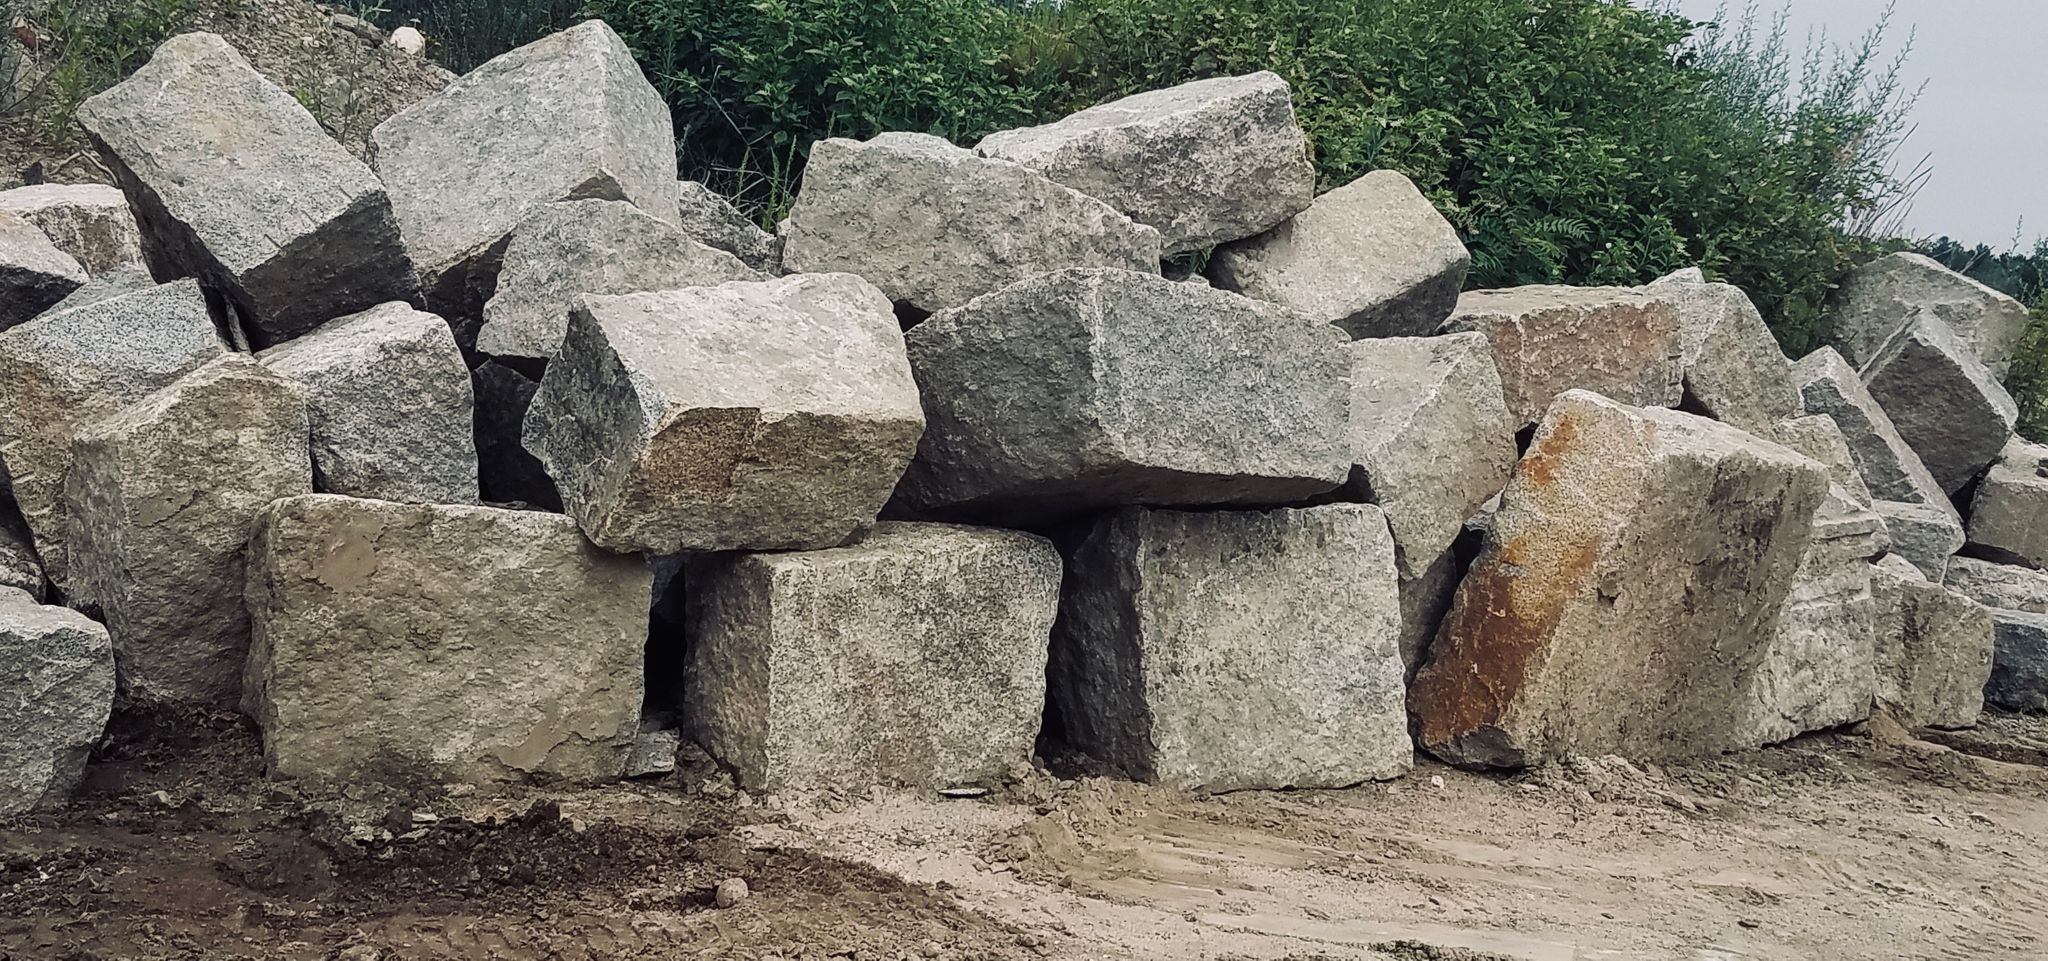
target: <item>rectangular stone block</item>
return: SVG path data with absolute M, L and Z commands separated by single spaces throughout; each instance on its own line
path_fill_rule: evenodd
M 1890 543 L 1889 551 L 1907 560 L 1931 580 L 1941 582 L 1951 557 L 1966 544 L 1964 530 L 1951 513 L 1937 506 L 1884 500 L 1873 501 L 1873 507 L 1884 522 Z
M 1871 557 L 1879 548 L 1866 534 L 1850 533 L 1845 536 L 1815 537 L 1808 545 L 1772 631 L 1753 688 L 1755 710 L 1752 727 L 1742 739 L 1760 745 L 1778 743 L 1802 734 L 1868 719 L 1876 683 L 1875 602 L 1873 595 Z M 1843 518 L 1834 519 L 1835 529 L 1854 531 L 1856 525 Z M 1859 509 L 1865 520 L 1874 527 L 1878 521 L 1871 510 Z
M 1977 477 L 2012 437 L 2018 406 L 1993 374 L 1938 316 L 1924 315 L 1914 319 L 1862 368 L 1861 374 L 1872 398 L 1882 405 L 1898 431 L 1945 493 L 1955 494 Z
M 1975 724 L 1983 707 L 1986 684 L 1992 673 L 1995 629 L 1991 610 L 1962 591 L 1929 581 L 1905 559 L 1888 555 L 1872 568 L 1875 613 L 1876 674 L 1875 705 L 1906 727 L 1964 728 Z
M 0 210 L 21 215 L 40 229 L 58 249 L 77 260 L 93 279 L 121 267 L 142 264 L 139 227 L 124 194 L 117 188 L 99 184 L 52 184 L 44 183 L 0 191 Z
M 0 210 L 0 330 L 27 322 L 63 300 L 87 282 L 89 277 L 84 267 L 54 244 L 32 223 L 20 215 Z
M 1520 429 L 1538 421 L 1556 396 L 1569 389 L 1585 389 L 1631 405 L 1674 407 L 1681 401 L 1684 369 L 1677 304 L 1661 290 L 1548 286 L 1528 286 L 1508 289 L 1475 291 L 1462 294 L 1444 332 L 1476 331 L 1487 336 L 1503 383 L 1508 408 Z
M 2027 325 L 2027 307 L 2010 297 L 1954 271 L 1919 253 L 1901 252 L 1877 259 L 1856 269 L 1843 278 L 1829 300 L 1830 341 L 1852 364 L 1867 365 L 1902 328 L 1924 313 L 1940 318 L 1997 377 L 2003 378 Z
M 2010 711 L 2038 713 L 2048 712 L 2048 615 L 1998 609 L 1990 609 L 1994 630 L 1994 651 L 1989 678 L 1984 689 L 1984 699 L 1987 704 Z
M 112 636 L 123 695 L 136 700 L 231 711 L 239 704 L 250 628 L 243 601 L 245 552 L 254 520 L 273 500 L 313 492 L 306 397 L 293 385 L 242 354 L 228 354 L 213 361 L 124 410 L 81 430 L 75 439 L 67 488 L 69 554 L 76 593 L 97 603 Z
M 65 608 L 40 606 L 26 593 L 6 587 L 0 590 L 0 688 L 0 818 L 63 805 L 82 778 L 88 757 L 104 731 L 113 707 L 116 680 L 113 655 L 106 630 L 83 615 Z
M 1696 411 L 1754 433 L 1765 434 L 1773 425 L 1802 413 L 1802 399 L 1792 379 L 1791 364 L 1749 297 L 1739 288 L 1723 283 L 1659 283 L 1646 289 L 1675 302 L 1679 315 L 1685 391 Z
M 1978 485 L 1972 500 L 1967 531 L 1968 542 L 1987 556 L 2036 568 L 2048 567 L 2048 448 L 2015 438 L 2008 443 Z
M 1196 513 L 1128 508 L 1098 518 L 1073 548 L 1049 670 L 1051 705 L 1067 742 L 1143 781 L 1197 791 L 1339 787 L 1401 775 L 1412 767 L 1399 645 L 1400 621 L 1392 543 L 1382 512 L 1369 505 L 1335 504 L 1306 509 Z
M 2048 572 L 1964 556 L 1958 556 L 1950 559 L 1943 583 L 1988 607 L 2035 613 L 2048 614 Z
M 1947 511 L 1954 511 L 1945 491 L 1899 432 L 1884 408 L 1872 397 L 1855 370 L 1834 349 L 1820 348 L 1794 364 L 1793 379 L 1799 384 L 1806 413 L 1831 416 L 1840 430 L 1871 495 L 1878 499 L 1929 505 Z
M 1705 754 L 1751 744 L 1751 691 L 1809 540 L 1812 519 L 1827 493 L 1827 470 L 1814 461 L 1731 427 L 1682 412 L 1630 407 L 1586 391 L 1569 391 L 1553 405 L 1504 492 L 1481 554 L 1463 580 L 1453 607 L 1409 693 L 1422 747 L 1446 761 L 1469 766 L 1520 767 L 1572 754 L 1619 754 L 1650 758 Z
M 685 568 L 687 653 L 685 720 L 702 745 L 734 769 L 747 789 L 861 792 L 876 784 L 935 789 L 993 784 L 1030 762 L 1045 700 L 1045 665 L 1061 580 L 1061 559 L 1049 541 L 1023 533 L 937 524 L 885 522 L 849 546 L 817 552 L 709 556 Z
M 152 269 L 158 277 L 203 276 L 232 299 L 253 342 L 263 346 L 303 334 L 327 319 L 414 295 L 417 283 L 384 187 L 368 167 L 331 139 L 298 101 L 259 74 L 226 40 L 212 33 L 189 33 L 167 40 L 144 67 L 124 82 L 85 101 L 76 114 L 136 212 Z
M 273 776 L 332 782 L 371 777 L 390 783 L 492 782 L 540 777 L 586 782 L 619 778 L 637 733 L 652 579 L 642 558 L 609 554 L 594 547 L 561 515 L 457 505 L 417 505 L 317 494 L 275 501 L 258 520 L 251 544 L 246 601 L 253 631 L 243 707 L 262 728 L 265 759 Z

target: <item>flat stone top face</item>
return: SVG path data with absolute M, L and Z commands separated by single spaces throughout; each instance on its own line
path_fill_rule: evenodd
M 225 39 L 213 34 L 191 32 L 164 42 L 150 62 L 123 83 L 85 101 L 78 110 L 79 123 L 115 154 L 158 199 L 175 220 L 189 225 L 204 241 L 207 252 L 236 274 L 263 264 L 277 256 L 280 244 L 308 225 L 327 223 L 382 188 L 369 168 L 332 140 L 303 106 L 256 71 Z M 283 224 L 280 238 L 249 230 L 251 224 Z
M 0 357 L 15 365 L 24 357 L 37 357 L 43 376 L 85 387 L 102 378 L 137 379 L 129 375 L 175 376 L 195 367 L 194 358 L 205 358 L 226 350 L 213 327 L 187 321 L 206 314 L 198 283 L 188 280 L 154 287 L 109 299 L 45 314 L 30 322 L 0 333 Z
M 61 250 L 32 222 L 20 213 L 0 208 L 0 270 L 9 269 L 31 271 L 69 279 L 73 287 L 84 284 L 88 278 L 84 267 L 75 259 Z
M 859 570 L 879 562 L 913 566 L 936 557 L 963 555 L 976 548 L 1011 550 L 1034 547 L 1052 552 L 1051 543 L 1042 537 L 1017 531 L 946 523 L 881 521 L 866 535 L 842 547 L 811 551 L 748 554 L 744 562 L 776 573 L 846 567 Z
M 425 274 L 444 271 L 502 239 L 534 204 L 583 197 L 628 200 L 664 222 L 677 222 L 672 122 L 669 111 L 616 33 L 600 20 L 590 20 L 490 60 L 440 92 L 381 123 L 371 134 L 375 165 L 388 189 L 413 259 Z M 607 183 L 591 182 L 605 172 Z
M 2004 564 L 1963 556 L 1949 558 L 1944 584 L 1989 607 L 2048 615 L 2048 573 L 2021 566 Z
M 1669 292 L 1684 288 L 1584 288 L 1550 285 L 1536 285 L 1502 289 L 1470 291 L 1463 293 L 1441 332 L 1483 332 L 1492 344 L 1510 411 L 1522 425 L 1536 423 L 1559 393 L 1572 388 L 1592 389 L 1628 405 L 1674 406 L 1682 399 L 1683 367 L 1679 309 Z
M 876 288 L 852 274 L 804 274 L 769 280 L 636 294 L 587 297 L 576 318 L 600 324 L 610 346 L 642 389 L 643 401 L 655 397 L 671 411 L 706 408 L 755 408 L 763 411 L 886 416 L 923 420 L 899 325 L 887 298 Z M 721 365 L 732 365 L 723 377 L 709 374 Z
M 1062 140 L 1091 132 L 1137 124 L 1150 124 L 1174 121 L 1177 115 L 1209 109 L 1220 99 L 1249 97 L 1275 100 L 1286 105 L 1291 120 L 1291 90 L 1285 80 L 1269 70 L 1245 75 L 1210 78 L 1143 92 L 1080 110 L 1053 123 L 992 134 L 980 141 L 977 150 L 996 151 L 1018 162 L 1029 162 L 1066 146 Z
M 117 188 L 101 184 L 52 184 L 46 183 L 26 186 L 0 191 L 0 210 L 26 214 L 33 214 L 55 208 L 76 206 L 127 209 L 128 205 L 125 195 Z
M 1612 287 L 1578 287 L 1562 285 L 1527 285 L 1518 287 L 1467 291 L 1460 294 L 1456 313 L 1461 316 L 1492 316 L 1513 318 L 1559 310 L 1587 310 L 1620 307 L 1647 309 L 1658 303 L 1669 303 L 1663 293 L 1634 288 Z
M 335 369 L 366 369 L 376 364 L 391 344 L 420 342 L 432 339 L 447 339 L 452 352 L 452 335 L 447 335 L 447 323 L 436 315 L 419 311 L 402 301 L 380 305 L 362 313 L 328 323 L 306 336 L 260 352 L 258 356 L 266 366 L 291 377 Z

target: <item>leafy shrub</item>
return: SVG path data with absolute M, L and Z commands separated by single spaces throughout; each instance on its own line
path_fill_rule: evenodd
M 0 0 L 0 25 L 21 24 L 20 32 L 35 39 L 24 51 L 28 81 L 18 93 L 16 102 L 0 104 L 0 113 L 32 114 L 51 124 L 66 124 L 79 103 L 112 85 L 145 63 L 159 43 L 189 26 L 196 12 L 196 0 L 125 0 L 111 4 L 102 0 L 49 0 L 32 4 L 22 0 Z M 17 37 L 8 37 L 6 43 L 15 44 Z

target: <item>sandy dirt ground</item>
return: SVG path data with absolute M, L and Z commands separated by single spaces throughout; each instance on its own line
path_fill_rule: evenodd
M 1458 961 L 1601 959 L 2048 959 L 2048 719 L 2001 717 L 1936 744 L 1881 730 L 1819 735 L 1766 751 L 1666 767 L 1592 758 L 1513 776 L 1471 774 L 1425 762 L 1401 781 L 1342 790 L 1190 797 L 1106 778 L 1033 772 L 991 797 L 749 797 L 704 762 L 665 778 L 593 790 L 437 791 L 398 796 L 361 784 L 329 797 L 262 780 L 254 738 L 232 718 L 119 724 L 78 806 L 62 814 L 0 823 L 0 959 L 791 959 L 1452 959 Z M 713 887 L 737 876 L 751 895 L 728 909 L 714 905 Z

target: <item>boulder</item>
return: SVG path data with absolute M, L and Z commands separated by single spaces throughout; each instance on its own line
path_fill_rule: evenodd
M 1989 705 L 2011 711 L 2039 713 L 2048 712 L 2048 615 L 1991 608 L 1995 647 L 1989 679 L 1983 691 L 1984 700 Z
M 123 695 L 136 700 L 232 711 L 238 706 L 250 628 L 243 604 L 245 551 L 255 518 L 274 500 L 313 492 L 307 404 L 303 392 L 245 355 L 229 353 L 121 411 L 82 429 L 75 438 L 67 488 L 68 548 L 74 597 L 97 604 L 113 640 Z
M 1669 285 L 1673 284 L 1686 285 L 1698 285 L 1707 283 L 1707 279 L 1701 267 L 1694 266 L 1673 271 L 1662 276 L 1653 281 L 1650 286 Z
M 0 649 L 8 652 L 0 669 L 0 818 L 62 805 L 82 779 L 87 759 L 110 718 L 115 692 L 115 665 L 106 629 L 81 614 L 64 608 L 39 606 L 27 593 L 0 587 Z
M 1438 337 L 1365 339 L 1349 345 L 1352 358 L 1350 444 L 1353 467 L 1343 494 L 1381 506 L 1392 530 L 1400 573 L 1405 580 L 1420 577 L 1455 540 L 1468 517 L 1504 487 L 1518 457 L 1515 424 L 1509 414 L 1487 340 L 1478 333 L 1464 333 Z
M 0 211 L 0 331 L 27 322 L 61 301 L 87 282 L 88 274 L 77 261 L 54 245 L 32 222 L 17 214 Z
M 253 343 L 265 345 L 297 337 L 330 318 L 414 295 L 417 283 L 393 214 L 393 201 L 372 171 L 324 132 L 319 123 L 295 98 L 263 77 L 225 39 L 211 33 L 190 33 L 167 40 L 146 65 L 122 83 L 83 102 L 76 114 L 135 211 L 152 271 L 159 277 L 201 276 L 232 300 Z
M 225 352 L 198 283 L 187 280 L 44 315 L 31 322 L 0 333 L 0 455 L 11 474 L 14 496 L 31 530 L 48 576 L 60 588 L 68 588 L 68 570 L 64 550 L 67 528 L 64 493 L 74 431 L 150 395 Z
M 1852 367 L 1833 349 L 1820 348 L 1793 365 L 1793 379 L 1800 387 L 1804 410 L 1809 414 L 1824 414 L 1833 419 L 1847 443 L 1854 462 L 1873 498 L 1928 505 L 1953 510 L 1946 494 L 1911 447 L 1902 438 L 1884 408 L 1873 399 Z
M 1866 507 L 1829 518 L 1824 527 L 1819 518 L 1774 626 L 1752 685 L 1752 724 L 1742 741 L 1759 745 L 1782 742 L 1795 736 L 1861 721 L 1869 717 L 1875 682 L 1876 656 L 1871 558 L 1883 544 L 1868 535 L 1883 528 L 1875 512 Z
M 1576 389 L 1561 396 L 1539 426 L 1489 525 L 1489 534 L 1409 694 L 1423 748 L 1442 759 L 1466 766 L 1520 767 L 1572 754 L 1620 754 L 1650 758 L 1705 754 L 1751 744 L 1751 687 L 1775 633 L 1778 613 L 1806 552 L 1812 518 L 1827 492 L 1826 469 L 1803 456 L 1725 425 L 1682 412 L 1632 407 Z
M 815 552 L 723 555 L 691 564 L 686 571 L 688 652 L 684 716 L 698 743 L 734 769 L 746 790 L 862 793 L 875 784 L 931 789 L 994 785 L 1031 762 L 1045 700 L 1047 650 L 1059 599 L 1062 560 L 1050 542 L 1024 533 L 938 524 L 886 522 L 852 545 Z
M 713 285 L 730 281 L 765 279 L 728 253 L 698 243 L 681 230 L 621 201 L 581 200 L 539 206 L 515 227 L 505 250 L 495 293 L 487 304 L 476 348 L 488 354 L 544 361 L 554 356 L 561 343 L 568 315 L 583 294 L 624 294 Z
M 639 726 L 651 575 L 641 558 L 597 551 L 565 516 L 462 505 L 417 505 L 317 494 L 275 501 L 258 520 L 250 547 L 247 601 L 253 632 L 243 707 L 261 726 L 265 758 L 272 775 L 337 782 L 369 777 L 388 784 L 504 781 L 535 775 L 581 782 L 615 779 L 622 774 Z
M 781 273 L 781 241 L 758 226 L 718 193 L 696 181 L 680 180 L 677 185 L 680 225 L 685 234 L 705 246 L 731 254 L 751 269 L 773 276 Z
M 1916 567 L 1896 556 L 1887 556 L 1872 566 L 1876 653 L 1875 706 L 1907 728 L 1960 728 L 1974 725 L 1982 709 L 1986 683 L 1992 671 L 1994 628 L 1991 611 L 1957 590 L 1926 580 Z
M 0 500 L 0 587 L 16 589 L 28 594 L 39 603 L 47 600 L 47 584 L 42 563 L 35 549 L 33 539 L 25 520 L 11 500 Z
M 1247 75 L 1206 79 L 1138 94 L 1091 107 L 1047 125 L 997 132 L 982 139 L 975 149 L 981 155 L 1026 165 L 1073 189 L 1102 200 L 1139 223 L 1158 229 L 1166 256 L 1197 251 L 1264 232 L 1310 206 L 1314 198 L 1315 174 L 1286 80 L 1268 70 Z
M 1054 520 L 1110 505 L 1283 505 L 1329 491 L 1347 478 L 1352 461 L 1346 436 L 1351 368 L 1341 331 L 1288 309 L 1152 274 L 1117 270 L 1075 269 L 1042 274 L 928 319 L 906 335 L 929 427 L 896 499 L 912 511 L 994 518 L 1008 524 Z
M 97 184 L 38 184 L 0 191 L 0 211 L 19 214 L 37 226 L 56 247 L 79 262 L 94 279 L 113 269 L 143 263 L 139 227 L 125 196 L 118 188 Z
M 310 401 L 314 481 L 321 492 L 408 502 L 470 504 L 478 499 L 478 462 L 473 436 L 473 398 L 469 374 L 446 322 L 398 302 L 332 321 L 310 335 L 257 355 L 267 368 L 301 385 Z
M 1950 560 L 1943 583 L 1988 607 L 2048 615 L 2048 572 L 1959 555 Z
M 1160 254 L 1158 232 L 1134 222 L 1104 202 L 1054 182 L 1025 166 L 982 157 L 927 134 L 885 133 L 865 142 L 834 138 L 813 145 L 800 190 L 784 227 L 783 267 L 793 272 L 847 271 L 866 278 L 917 316 L 966 304 L 971 299 L 1041 273 L 1069 267 L 1108 267 L 1157 272 Z
M 1993 460 L 2012 435 L 2018 407 L 1996 378 L 1942 322 L 1931 316 L 1921 316 L 1877 354 L 1861 371 L 1871 397 L 1883 407 L 1898 431 L 1945 493 L 1954 494 L 1968 484 Z
M 2000 560 L 2037 568 L 2048 567 L 2048 448 L 2015 438 L 2008 442 L 1973 494 L 1967 531 L 1968 541 L 1985 554 Z
M 496 361 L 488 361 L 471 372 L 475 401 L 475 435 L 482 500 L 497 505 L 516 504 L 558 513 L 563 511 L 560 494 L 542 463 L 522 446 L 523 423 L 540 383 L 513 367 Z
M 1220 288 L 1288 306 L 1342 328 L 1355 338 L 1430 335 L 1452 314 L 1471 260 L 1453 227 L 1403 174 L 1385 170 L 1372 172 L 1316 198 L 1311 206 L 1263 234 L 1219 247 L 1208 261 L 1207 276 Z
M 2005 375 L 2027 325 L 2027 308 L 2017 301 L 1917 253 L 1901 252 L 1877 259 L 1851 272 L 1841 281 L 1829 302 L 1830 342 L 1848 361 L 1860 367 L 1875 358 L 1898 332 L 1922 314 L 1934 316 L 1949 326 L 1970 351 L 2000 379 Z
M 371 134 L 375 169 L 385 184 L 432 309 L 446 316 L 471 316 L 488 298 L 507 236 L 536 206 L 568 199 L 622 200 L 667 223 L 677 223 L 674 138 L 670 112 L 616 32 L 594 19 L 500 55 L 423 100 L 380 123 Z
M 568 510 L 594 542 L 613 551 L 814 549 L 835 546 L 873 521 L 915 451 L 924 423 L 899 327 L 882 292 L 851 274 L 822 274 L 632 295 L 587 297 L 573 313 L 560 355 L 550 364 L 524 422 L 523 444 L 544 463 Z
M 1674 298 L 1663 288 L 1650 292 L 1620 288 L 1527 286 L 1509 289 L 1474 291 L 1461 295 L 1444 332 L 1476 331 L 1487 336 L 1503 383 L 1507 404 L 1518 430 L 1538 421 L 1559 393 L 1576 388 L 1596 392 L 1624 404 L 1671 407 L 1681 402 L 1683 369 L 1678 312 Z
M 1808 414 L 1779 421 L 1752 432 L 1820 463 L 1829 470 L 1832 497 L 1840 500 L 1844 505 L 1863 508 L 1871 507 L 1873 500 L 1844 434 L 1833 418 L 1823 414 Z
M 1392 540 L 1378 507 L 1332 503 L 1308 509 L 1197 513 L 1126 507 L 1097 517 L 1073 548 L 1049 667 L 1050 703 L 1067 742 L 1139 780 L 1194 791 L 1340 787 L 1398 776 L 1412 768 L 1398 639 L 1400 628 Z
M 1944 576 L 1948 562 L 1965 544 L 1964 530 L 1952 513 L 1931 505 L 1879 500 L 1874 502 L 1874 507 L 1883 520 L 1891 542 L 1890 553 L 1906 559 L 1930 579 L 1939 582 Z
M 1677 304 L 1685 388 L 1689 409 L 1755 433 L 1802 413 L 1802 398 L 1792 379 L 1791 366 L 1757 309 L 1741 289 L 1728 284 L 1672 283 L 1645 288 Z

